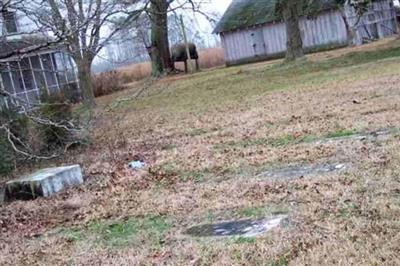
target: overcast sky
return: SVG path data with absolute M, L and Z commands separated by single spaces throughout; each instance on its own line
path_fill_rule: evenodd
M 192 13 L 187 13 L 195 20 L 197 25 L 198 25 L 198 29 L 201 34 L 206 40 L 206 44 L 209 46 L 214 46 L 215 42 L 219 40 L 219 37 L 213 34 L 212 35 L 213 27 L 204 16 L 197 14 L 194 17 Z M 222 15 L 226 10 L 232 1 L 233 0 L 210 0 L 206 1 L 202 1 L 205 3 L 202 6 L 202 10 L 206 13 L 210 13 L 216 11 Z
M 211 4 L 210 5 L 215 8 L 220 12 L 224 12 L 227 8 L 231 2 L 233 0 L 211 0 Z

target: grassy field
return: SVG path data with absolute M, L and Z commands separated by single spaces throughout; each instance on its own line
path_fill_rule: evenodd
M 7 265 L 241 265 L 349 265 L 399 265 L 400 241 L 400 133 L 400 42 L 392 38 L 363 46 L 313 54 L 305 61 L 287 65 L 279 60 L 241 66 L 203 71 L 189 76 L 179 75 L 156 81 L 145 81 L 137 83 L 127 90 L 99 98 L 91 146 L 73 151 L 66 157 L 52 163 L 81 163 L 87 178 L 84 186 L 60 194 L 49 199 L 12 203 L 0 208 L 0 265 Z M 183 233 L 189 226 L 211 222 L 245 218 L 269 217 L 275 214 L 288 214 L 288 222 L 265 235 L 255 238 L 192 238 Z M 286 166 L 345 162 L 352 166 L 347 172 L 280 181 L 256 176 L 263 171 Z M 385 139 L 357 140 L 350 136 L 389 128 L 390 135 Z M 127 162 L 142 158 L 148 165 L 145 169 L 134 171 L 127 168 Z M 342 141 L 328 141 L 340 137 Z

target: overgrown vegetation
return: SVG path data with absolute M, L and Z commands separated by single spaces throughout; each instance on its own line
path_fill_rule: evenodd
M 19 139 L 24 143 L 28 140 L 28 126 L 29 122 L 27 118 L 14 112 L 7 110 L 2 110 L 0 113 L 0 124 L 7 124 L 7 127 L 14 136 Z M 0 176 L 5 176 L 11 173 L 14 169 L 16 165 L 17 161 L 17 154 L 12 146 L 9 141 L 9 136 L 8 132 L 3 129 L 0 129 Z M 16 143 L 17 147 L 21 147 L 21 143 Z
M 40 117 L 52 122 L 49 124 L 38 123 L 37 127 L 40 133 L 40 137 L 43 142 L 43 147 L 47 149 L 48 151 L 57 150 L 57 148 L 65 146 L 68 143 L 72 141 L 72 132 L 75 128 L 73 122 L 72 107 L 63 94 L 53 94 L 49 95 L 45 93 L 42 93 L 41 100 L 42 103 L 38 111 Z
M 8 140 L 4 133 L 0 134 L 0 176 L 5 176 L 9 174 L 13 171 L 15 163 L 14 162 L 14 157 L 15 155 L 10 146 L 8 142 Z
M 72 241 L 81 242 L 94 241 L 97 245 L 112 248 L 120 248 L 132 246 L 140 247 L 144 243 L 150 244 L 155 248 L 159 247 L 164 239 L 166 231 L 170 228 L 170 223 L 166 217 L 156 216 L 150 216 L 152 217 L 138 218 L 132 218 L 121 221 L 93 221 L 84 230 L 74 229 L 64 229 L 60 231 L 61 235 Z
M 0 114 L 0 124 L 5 126 L 0 132 L 0 141 L 2 145 L 0 147 L 0 175 L 4 176 L 10 174 L 18 164 L 26 160 L 39 158 L 53 155 L 64 149 L 68 144 L 73 142 L 73 132 L 76 128 L 73 119 L 71 103 L 67 102 L 66 98 L 61 94 L 53 94 L 49 95 L 45 92 L 42 92 L 41 99 L 41 104 L 25 114 L 17 109 L 3 109 Z
M 125 74 L 123 75 L 116 71 L 109 71 L 107 72 L 106 72 L 95 75 L 92 77 L 93 89 L 95 97 L 99 97 L 105 95 L 112 94 L 110 93 L 116 92 L 123 89 L 124 88 L 122 82 L 127 83 L 131 81 L 130 79 L 124 78 Z

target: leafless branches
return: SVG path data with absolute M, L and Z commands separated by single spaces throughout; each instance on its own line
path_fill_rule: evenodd
M 79 125 L 71 120 L 55 121 L 41 114 L 37 110 L 44 106 L 54 105 L 56 109 L 64 103 L 37 103 L 34 108 L 28 109 L 24 100 L 17 96 L 11 94 L 0 87 L 0 94 L 20 103 L 18 109 L 13 111 L 12 109 L 2 110 L 5 112 L 15 113 L 18 117 L 22 117 L 27 119 L 36 125 L 50 127 L 64 130 L 72 135 L 76 135 L 84 129 Z M 24 140 L 20 137 L 12 130 L 12 126 L 16 121 L 16 119 L 11 117 L 0 117 L 0 132 L 4 133 L 10 146 L 11 146 L 15 153 L 19 154 L 19 155 L 29 159 L 44 159 L 46 160 L 58 157 L 65 153 L 71 145 L 76 144 L 81 142 L 81 140 L 73 139 L 65 144 L 63 148 L 52 151 L 52 154 L 48 156 L 44 156 L 34 151 L 28 141 Z

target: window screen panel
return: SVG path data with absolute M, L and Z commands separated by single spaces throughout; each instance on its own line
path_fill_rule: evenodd
M 15 62 L 10 62 L 10 68 L 14 84 L 15 90 L 17 93 L 24 92 L 24 85 L 20 70 L 18 63 L 19 62 L 13 61 Z
M 57 85 L 55 78 L 54 71 L 49 53 L 41 56 L 42 61 L 46 79 L 47 83 L 49 89 L 52 88 Z

